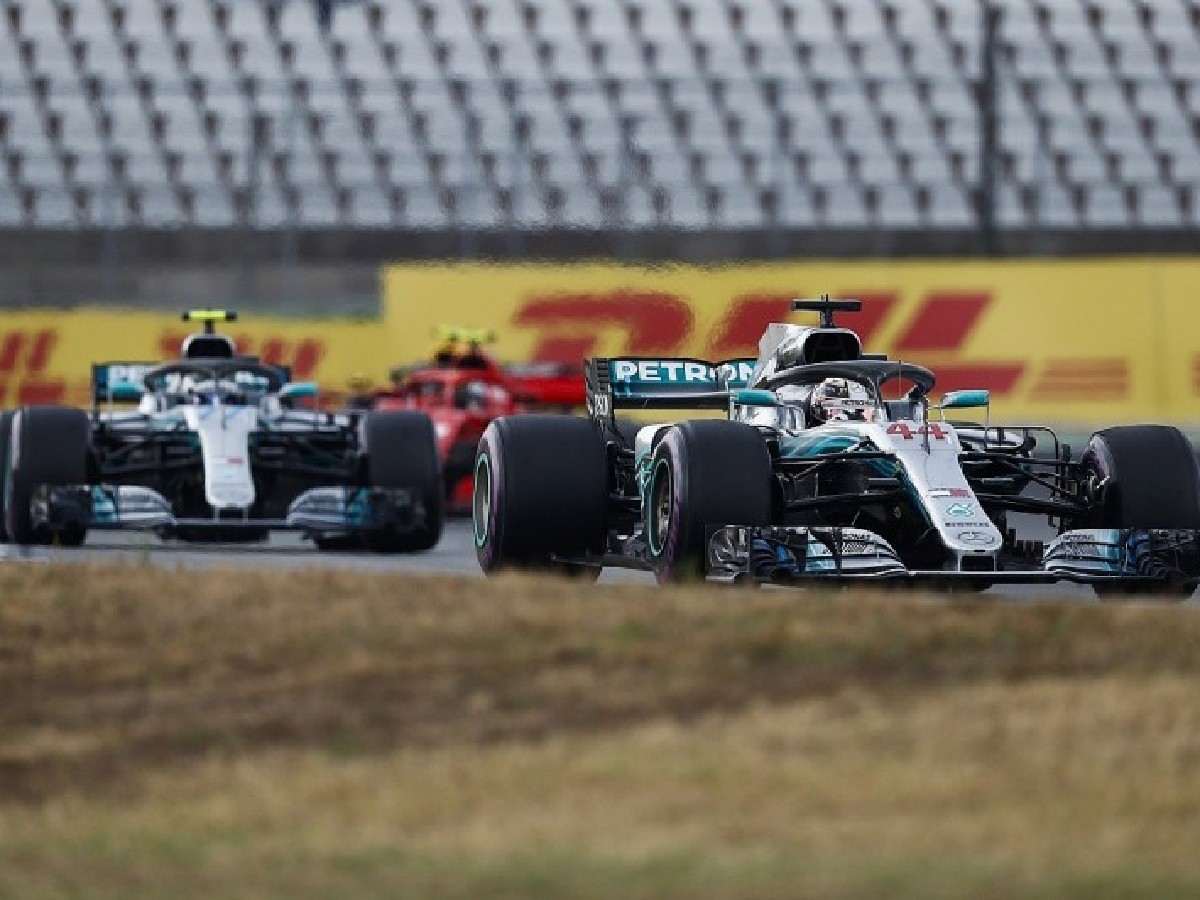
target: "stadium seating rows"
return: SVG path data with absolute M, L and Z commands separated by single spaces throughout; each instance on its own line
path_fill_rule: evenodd
M 975 91 L 981 68 L 981 4 L 970 0 L 405 0 L 338 3 L 326 30 L 308 0 L 4 0 L 0 25 L 0 227 L 153 226 L 508 228 L 784 227 L 957 229 L 974 226 L 981 135 Z M 1196 0 L 997 0 L 1001 10 L 999 223 L 1002 228 L 1187 227 L 1200 223 L 1200 2 Z

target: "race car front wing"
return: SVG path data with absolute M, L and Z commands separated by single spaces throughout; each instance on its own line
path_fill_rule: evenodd
M 131 485 L 48 486 L 36 493 L 31 509 L 35 524 L 55 528 L 68 521 L 79 521 L 91 530 L 149 530 L 168 536 L 181 530 L 202 534 L 207 527 L 224 533 L 235 529 L 297 531 L 317 536 L 365 531 L 385 527 L 412 529 L 423 525 L 424 511 L 409 490 L 338 486 L 313 488 L 303 492 L 289 505 L 286 517 L 277 519 L 254 518 L 237 510 L 225 510 L 211 516 L 178 516 L 164 496 L 149 488 Z
M 1170 585 L 1194 588 L 1200 581 L 1200 532 L 1189 530 L 1137 529 L 1095 529 L 1064 532 L 1046 545 L 1038 568 L 1004 568 L 1000 555 L 983 553 L 961 558 L 957 569 L 945 570 L 909 569 L 889 542 L 874 532 L 853 528 L 768 527 L 724 526 L 713 531 L 708 544 L 708 568 L 711 575 L 773 583 L 795 583 L 808 581 L 901 579 L 925 582 L 1050 583 L 1058 581 L 1118 585 L 1131 588 Z

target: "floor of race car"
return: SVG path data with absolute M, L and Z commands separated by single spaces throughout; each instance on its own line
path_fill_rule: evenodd
M 368 553 L 320 553 L 308 542 L 296 535 L 284 533 L 273 535 L 269 542 L 257 544 L 194 544 L 161 541 L 153 535 L 131 532 L 94 532 L 82 548 L 37 548 L 23 550 L 9 546 L 0 546 L 0 558 L 85 562 L 116 562 L 145 563 L 172 568 L 180 566 L 200 568 L 236 566 L 286 568 L 351 568 L 381 571 L 406 571 L 479 577 L 480 573 L 473 548 L 471 522 L 465 519 L 448 520 L 442 541 L 432 551 L 407 555 L 383 555 Z M 1020 597 L 1067 597 L 1092 598 L 1090 587 L 1064 583 L 1053 585 L 1014 585 L 993 587 L 986 594 Z M 649 583 L 653 580 L 647 573 L 609 568 L 602 576 L 602 583 Z M 1052 534 L 1035 520 L 1023 526 L 1023 534 L 1048 538 Z

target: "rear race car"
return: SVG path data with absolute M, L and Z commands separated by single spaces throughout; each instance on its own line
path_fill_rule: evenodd
M 1078 458 L 1046 427 L 991 425 L 987 391 L 953 392 L 930 404 L 936 377 L 926 368 L 863 353 L 857 335 L 833 324 L 834 311 L 857 308 L 857 301 L 796 302 L 796 309 L 821 311 L 822 326 L 770 325 L 755 360 L 598 359 L 587 364 L 589 417 L 515 416 L 493 422 L 479 445 L 473 498 L 476 552 L 485 572 L 521 566 L 595 575 L 604 565 L 646 569 L 663 581 L 708 577 L 790 584 L 817 581 L 898 581 L 977 589 L 1004 583 L 1083 582 L 1104 594 L 1143 592 L 1190 595 L 1200 578 L 1200 476 L 1192 446 L 1177 429 L 1154 424 L 1097 431 Z M 720 410 L 726 417 L 631 427 L 615 417 L 621 408 Z M 1053 526 L 1051 539 L 1021 532 L 1020 513 L 1045 517 Z M 982 423 L 950 420 L 967 408 L 985 411 Z
M 334 414 L 304 408 L 315 395 L 315 385 L 291 382 L 288 370 L 237 354 L 232 341 L 215 332 L 213 323 L 234 318 L 232 313 L 199 310 L 184 317 L 205 322 L 205 331 L 186 340 L 181 359 L 164 363 L 109 363 L 93 366 L 94 407 L 90 412 L 69 407 L 29 406 L 4 415 L 0 445 L 5 449 L 3 515 L 6 538 L 15 544 L 81 544 L 92 530 L 144 530 L 169 538 L 197 542 L 262 541 L 273 531 L 298 531 L 322 548 L 366 547 L 386 553 L 428 549 L 439 541 L 443 519 L 442 481 L 433 426 L 427 415 L 407 411 Z
M 430 364 L 394 370 L 394 389 L 376 395 L 370 407 L 378 411 L 413 410 L 425 413 L 434 423 L 450 511 L 469 514 L 475 451 L 487 426 L 499 417 L 539 410 L 569 410 L 583 406 L 585 394 L 581 368 L 551 363 L 501 365 L 482 349 L 491 339 L 490 333 L 460 328 L 445 328 L 442 333 L 443 341 Z

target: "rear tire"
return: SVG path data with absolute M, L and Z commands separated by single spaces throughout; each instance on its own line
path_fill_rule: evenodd
M 12 425 L 14 413 L 11 411 L 0 412 L 0 543 L 6 543 L 8 539 L 4 513 L 7 482 L 7 474 L 9 459 L 9 449 Z
M 481 439 L 476 457 L 472 512 L 476 553 L 482 570 L 489 575 L 505 569 L 541 570 L 593 580 L 600 574 L 600 567 L 563 563 L 553 559 L 602 552 L 605 548 L 608 495 L 608 463 L 604 438 L 590 420 L 560 415 L 522 415 L 498 418 L 489 425 Z
M 86 538 L 86 522 L 71 523 L 56 534 L 34 526 L 31 513 L 31 504 L 35 490 L 42 485 L 83 485 L 87 483 L 91 425 L 86 412 L 66 407 L 40 406 L 22 408 L 14 413 L 11 421 L 4 498 L 5 529 L 11 542 L 24 545 L 45 544 L 55 540 L 66 546 L 79 546 Z
M 688 421 L 668 429 L 654 449 L 648 492 L 644 504 L 644 522 L 650 562 L 660 583 L 687 581 L 705 577 L 707 541 L 712 527 L 728 525 L 769 525 L 772 518 L 772 463 L 766 443 L 756 428 L 740 423 L 717 420 Z
M 1098 482 L 1108 480 L 1090 523 L 1093 527 L 1115 529 L 1167 529 L 1200 530 L 1200 468 L 1190 442 L 1178 429 L 1166 426 L 1141 425 L 1107 429 L 1093 435 L 1081 459 L 1086 472 Z M 1168 581 L 1152 592 L 1159 595 L 1184 598 L 1192 594 L 1193 586 L 1175 581 Z M 1098 584 L 1093 587 L 1099 597 L 1126 596 L 1135 592 L 1126 586 Z
M 429 550 L 439 542 L 443 528 L 445 513 L 444 485 L 437 450 L 436 435 L 431 420 L 424 413 L 410 411 L 369 412 L 362 420 L 361 437 L 366 459 L 366 476 L 369 487 L 409 490 L 424 509 L 424 523 L 413 531 L 390 526 L 367 532 L 364 537 L 368 547 L 378 552 L 392 553 Z

